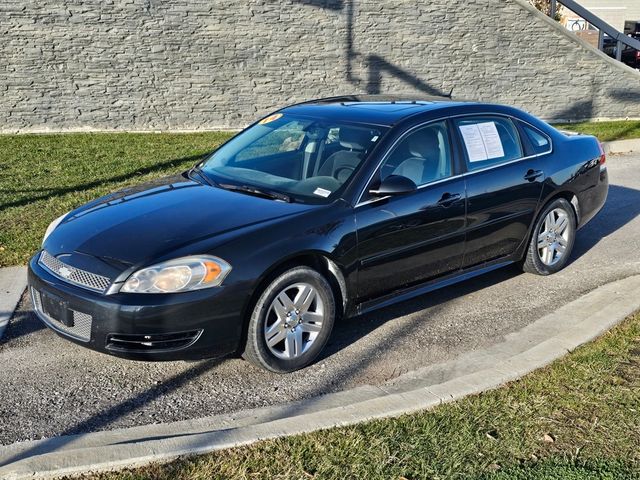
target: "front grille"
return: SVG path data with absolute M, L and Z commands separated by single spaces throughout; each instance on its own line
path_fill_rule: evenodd
M 82 341 L 89 341 L 91 337 L 92 316 L 82 312 L 72 310 L 74 327 L 69 327 L 65 325 L 58 320 L 45 313 L 42 306 L 41 294 L 35 288 L 30 288 L 33 305 L 34 310 L 38 315 L 49 327 L 62 333 Z
M 63 280 L 83 287 L 89 289 L 103 293 L 107 290 L 112 281 L 109 278 L 79 269 L 68 265 L 43 250 L 39 259 L 39 264 L 43 266 L 57 277 Z

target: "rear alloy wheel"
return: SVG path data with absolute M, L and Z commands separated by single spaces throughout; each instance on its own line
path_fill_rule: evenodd
M 549 204 L 541 213 L 534 228 L 531 240 L 523 265 L 524 271 L 541 275 L 549 275 L 562 269 L 567 264 L 575 241 L 576 221 L 573 209 L 565 199 L 557 199 Z
M 335 317 L 335 302 L 330 285 L 320 273 L 308 267 L 296 267 L 281 274 L 268 285 L 256 303 L 249 324 L 246 346 L 243 357 L 256 365 L 274 372 L 283 373 L 289 372 L 305 367 L 315 359 L 324 347 L 332 330 Z

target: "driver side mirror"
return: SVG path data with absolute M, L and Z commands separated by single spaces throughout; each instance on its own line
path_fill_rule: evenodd
M 417 190 L 416 184 L 410 179 L 404 176 L 396 175 L 387 176 L 378 187 L 370 189 L 369 194 L 377 196 L 383 196 L 407 194 Z

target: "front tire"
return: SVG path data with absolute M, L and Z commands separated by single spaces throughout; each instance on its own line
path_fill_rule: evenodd
M 534 226 L 530 242 L 522 267 L 525 272 L 541 275 L 548 275 L 558 272 L 567 265 L 574 245 L 576 232 L 576 219 L 573 208 L 567 200 L 561 198 L 550 202 L 540 214 Z
M 276 373 L 287 373 L 303 368 L 314 361 L 327 343 L 333 327 L 336 311 L 335 300 L 330 284 L 320 273 L 308 267 L 296 267 L 277 276 L 262 292 L 255 305 L 249 321 L 246 344 L 243 354 L 244 358 L 255 365 Z

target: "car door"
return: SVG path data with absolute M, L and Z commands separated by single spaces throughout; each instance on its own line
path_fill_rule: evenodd
M 465 211 L 465 190 L 464 179 L 458 172 L 454 160 L 450 131 L 447 120 L 423 125 L 410 130 L 391 147 L 355 209 L 359 260 L 358 285 L 359 298 L 363 301 L 423 282 L 461 268 L 464 249 Z M 391 175 L 401 175 L 411 179 L 418 188 L 410 193 L 379 197 L 367 193 Z
M 504 116 L 483 115 L 460 117 L 454 120 L 455 134 L 461 144 L 466 166 L 467 210 L 467 232 L 463 267 L 471 267 L 512 255 L 526 238 L 541 196 L 545 176 L 538 155 L 527 156 L 517 127 L 511 118 Z

